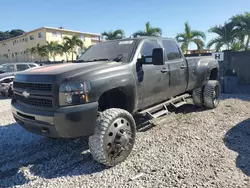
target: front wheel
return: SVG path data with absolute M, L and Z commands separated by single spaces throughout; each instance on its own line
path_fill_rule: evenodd
M 89 145 L 90 151 L 94 159 L 99 162 L 107 166 L 114 166 L 123 161 L 128 157 L 132 150 L 133 146 L 135 142 L 136 129 L 136 125 L 133 116 L 128 112 L 124 110 L 115 108 L 111 108 L 106 110 L 99 115 L 101 116 L 98 117 L 94 135 L 89 137 Z
M 205 85 L 203 95 L 204 102 L 204 106 L 205 106 L 212 109 L 217 107 L 220 101 L 220 85 L 218 81 L 216 80 L 209 80 L 207 84 Z

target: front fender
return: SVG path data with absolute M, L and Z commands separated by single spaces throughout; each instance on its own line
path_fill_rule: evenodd
M 132 105 L 133 109 L 134 109 L 136 102 L 136 83 L 132 73 L 129 70 L 125 69 L 127 70 L 122 69 L 124 70 L 118 70 L 99 75 L 96 75 L 96 77 L 90 80 L 91 84 L 91 92 L 92 98 L 94 101 L 98 101 L 101 95 L 106 92 L 113 89 L 118 88 L 124 92 L 128 98 L 132 100 Z

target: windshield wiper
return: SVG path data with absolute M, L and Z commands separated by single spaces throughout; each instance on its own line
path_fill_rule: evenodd
M 87 60 L 84 62 L 89 62 L 102 61 L 112 61 L 110 59 L 106 58 L 102 58 L 98 59 Z
M 76 60 L 76 63 L 86 62 L 87 61 L 81 60 Z
M 119 62 L 123 59 L 124 55 L 125 54 L 120 54 L 116 56 L 113 60 L 114 61 Z

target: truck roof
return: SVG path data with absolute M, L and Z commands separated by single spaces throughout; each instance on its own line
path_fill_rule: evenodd
M 116 39 L 104 41 L 102 41 L 102 43 L 104 42 L 117 41 L 121 41 L 134 40 L 141 41 L 139 40 L 152 39 L 157 39 L 155 40 L 160 39 L 170 40 L 177 41 L 173 38 L 162 37 L 150 36 L 141 36 L 133 38 L 126 37 L 128 38 Z

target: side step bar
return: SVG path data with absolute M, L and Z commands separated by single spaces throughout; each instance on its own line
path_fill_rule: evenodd
M 188 103 L 187 99 L 192 97 L 192 96 L 188 94 L 183 94 L 185 95 L 178 96 L 174 98 L 171 98 L 171 99 L 157 105 L 144 110 L 138 113 L 144 116 L 146 115 L 150 117 L 151 118 L 156 118 L 161 116 L 164 115 L 168 114 L 169 110 L 168 112 L 167 106 L 171 105 L 176 108 L 177 108 L 183 105 Z

